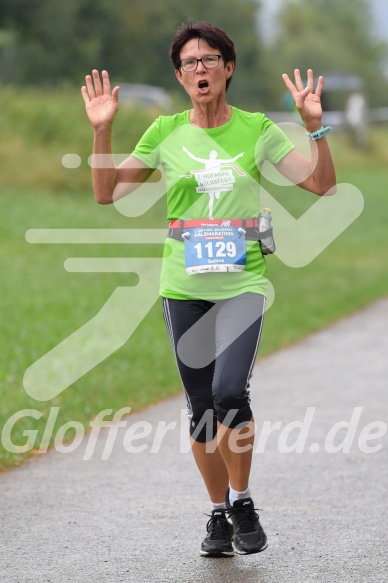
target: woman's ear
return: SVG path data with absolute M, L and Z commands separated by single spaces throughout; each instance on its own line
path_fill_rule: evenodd
M 235 65 L 235 64 L 233 61 L 230 61 L 226 63 L 225 67 L 228 80 L 232 75 L 234 71 Z
M 183 84 L 183 81 L 181 71 L 178 69 L 176 69 L 175 72 L 176 77 L 180 84 Z

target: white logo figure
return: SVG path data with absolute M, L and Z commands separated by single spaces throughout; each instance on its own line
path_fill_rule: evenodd
M 228 160 L 218 159 L 218 154 L 216 150 L 210 150 L 209 159 L 205 159 L 199 158 L 192 154 L 184 145 L 182 149 L 189 157 L 196 161 L 205 165 L 205 169 L 198 171 L 192 171 L 187 175 L 183 175 L 183 177 L 190 178 L 194 175 L 198 185 L 196 189 L 197 193 L 209 193 L 209 219 L 213 219 L 214 198 L 219 199 L 221 192 L 231 191 L 234 187 L 235 178 L 233 174 L 233 168 L 242 177 L 247 175 L 232 163 L 245 154 L 244 152 Z M 225 169 L 228 165 L 231 169 Z

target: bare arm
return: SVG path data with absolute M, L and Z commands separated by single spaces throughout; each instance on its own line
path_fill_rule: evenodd
M 289 180 L 300 187 L 319 196 L 336 194 L 336 176 L 330 150 L 326 138 L 323 138 L 311 144 L 311 159 L 309 159 L 299 152 L 294 150 L 289 153 L 275 166 L 279 172 Z
M 113 122 L 119 108 L 118 99 L 119 88 L 115 87 L 111 93 L 110 88 L 109 74 L 102 70 L 102 84 L 98 70 L 93 70 L 92 76 L 86 76 L 86 86 L 82 87 L 81 91 L 84 99 L 86 111 L 94 131 L 92 175 L 94 192 L 96 201 L 101 204 L 110 204 L 119 198 L 128 194 L 137 188 L 139 184 L 145 182 L 154 171 L 132 156 L 127 159 L 116 169 L 112 153 L 112 130 Z
M 310 160 L 297 151 L 293 151 L 286 155 L 275 167 L 287 178 L 301 187 L 317 195 L 336 194 L 336 174 L 327 139 L 325 137 L 310 143 L 311 151 L 311 156 Z M 304 89 L 299 70 L 295 69 L 295 86 L 287 75 L 283 74 L 283 79 L 292 96 L 307 131 L 313 133 L 322 127 L 322 109 L 320 99 L 323 87 L 323 77 L 319 77 L 315 93 L 313 87 L 313 71 L 309 68 L 307 85 Z

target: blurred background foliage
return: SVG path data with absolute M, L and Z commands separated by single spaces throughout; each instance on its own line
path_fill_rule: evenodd
M 384 76 L 384 64 L 387 53 L 387 44 L 377 39 L 375 32 L 372 17 L 370 0 L 287 0 L 284 4 L 279 23 L 280 33 L 276 44 L 273 48 L 272 67 L 277 73 L 275 78 L 284 70 L 289 71 L 296 67 L 304 71 L 310 67 L 321 74 L 336 73 L 359 76 L 363 82 L 365 94 L 370 107 L 376 107 L 387 105 L 387 80 Z
M 364 80 L 371 106 L 380 106 L 386 103 L 387 82 L 382 80 L 384 58 L 387 54 L 387 46 L 374 36 L 370 0 L 285 0 L 279 15 L 279 29 L 275 43 L 263 43 L 260 27 L 261 0 L 191 0 L 189 4 L 176 0 L 160 0 L 156 2 L 141 0 L 7 0 L 0 0 L 0 63 L 3 84 L 30 85 L 62 85 L 66 83 L 81 86 L 84 77 L 92 68 L 107 69 L 115 82 L 142 83 L 160 86 L 168 90 L 179 92 L 168 54 L 171 39 L 177 27 L 188 19 L 210 21 L 225 29 L 236 43 L 238 57 L 235 78 L 230 90 L 230 102 L 237 98 L 240 107 L 280 109 L 283 86 L 279 75 L 286 70 L 289 74 L 296 67 L 306 70 L 309 66 L 322 73 L 336 71 L 358 75 Z
M 129 154 L 144 131 L 162 110 L 131 103 L 124 97 L 124 84 L 147 84 L 162 87 L 171 98 L 171 113 L 191 106 L 188 98 L 176 80 L 168 54 L 172 37 L 178 26 L 189 19 L 210 21 L 225 29 L 234 40 L 237 50 L 237 67 L 228 94 L 228 102 L 249 110 L 269 112 L 290 108 L 285 101 L 286 90 L 280 75 L 297 67 L 304 71 L 309 67 L 329 78 L 334 76 L 340 83 L 350 76 L 359 77 L 369 107 L 388 106 L 388 79 L 384 74 L 388 47 L 376 36 L 370 0 L 282 0 L 276 24 L 276 34 L 272 34 L 269 26 L 263 31 L 268 0 L 192 0 L 188 3 L 172 0 L 147 1 L 139 0 L 0 0 L 0 120 L 3 138 L 0 142 L 2 161 L 2 188 L 18 186 L 24 189 L 79 192 L 90 192 L 90 169 L 87 163 L 91 148 L 91 133 L 80 92 L 85 77 L 93 68 L 109 70 L 112 82 L 121 84 L 120 103 L 120 123 L 115 124 L 113 151 Z M 62 166 L 62 155 L 72 151 L 82 158 L 81 167 L 70 171 Z M 330 93 L 330 101 L 337 110 L 348 96 L 345 90 Z M 369 146 L 370 157 L 381 159 L 381 153 L 371 138 Z

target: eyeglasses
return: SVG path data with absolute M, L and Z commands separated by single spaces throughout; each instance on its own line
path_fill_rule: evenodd
M 193 57 L 189 57 L 181 60 L 179 64 L 183 71 L 187 72 L 191 72 L 196 70 L 199 62 L 201 62 L 206 69 L 209 69 L 218 67 L 220 59 L 224 58 L 220 55 L 204 55 L 201 59 L 197 59 Z

